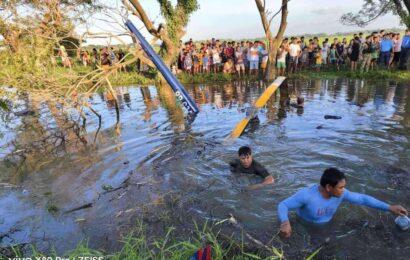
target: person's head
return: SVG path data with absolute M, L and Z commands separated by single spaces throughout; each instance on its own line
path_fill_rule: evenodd
M 302 97 L 297 97 L 297 105 L 299 106 L 303 106 L 304 104 L 304 98 Z
M 336 168 L 332 167 L 325 170 L 321 177 L 320 182 L 321 187 L 327 192 L 330 196 L 339 197 L 343 194 L 346 183 L 346 179 L 345 174 Z
M 372 42 L 373 37 L 370 35 L 371 36 L 367 36 L 366 39 L 367 42 Z
M 251 166 L 252 162 L 252 155 L 251 150 L 250 148 L 246 146 L 243 146 L 239 148 L 238 152 L 239 158 L 241 163 L 244 168 L 248 168 Z

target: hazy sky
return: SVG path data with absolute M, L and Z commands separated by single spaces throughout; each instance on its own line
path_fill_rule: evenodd
M 262 25 L 256 5 L 253 0 L 199 0 L 200 9 L 192 14 L 184 39 L 192 38 L 198 40 L 208 39 L 212 37 L 221 38 L 252 38 L 264 36 Z M 338 32 L 342 32 L 366 29 L 375 29 L 396 27 L 400 26 L 398 17 L 388 14 L 376 20 L 365 28 L 361 28 L 342 25 L 339 21 L 342 14 L 350 11 L 355 12 L 359 11 L 362 4 L 362 0 L 291 0 L 288 5 L 288 23 L 285 35 L 298 35 L 312 33 L 325 33 L 330 34 Z M 159 7 L 156 0 L 142 0 L 140 1 L 150 18 L 157 24 L 161 21 Z M 281 0 L 267 0 L 268 5 L 268 9 L 275 13 L 280 8 Z M 273 21 L 272 30 L 276 33 L 280 20 L 280 14 Z M 107 27 L 98 22 L 91 29 L 98 31 Z M 114 0 L 106 0 L 109 2 L 119 4 Z M 149 35 L 147 31 L 143 30 L 145 36 Z M 137 18 L 131 19 L 137 23 Z

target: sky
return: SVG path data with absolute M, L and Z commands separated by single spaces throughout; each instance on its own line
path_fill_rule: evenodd
M 199 40 L 209 39 L 213 37 L 223 39 L 235 39 L 263 37 L 264 33 L 258 10 L 254 0 L 199 0 L 200 9 L 192 14 L 186 30 L 186 34 L 182 40 L 190 39 Z M 388 14 L 377 19 L 368 26 L 363 28 L 342 25 L 339 20 L 342 14 L 349 12 L 359 12 L 363 1 L 359 0 L 290 0 L 288 7 L 288 23 L 285 35 L 296 35 L 321 33 L 332 34 L 339 32 L 347 32 L 359 30 L 366 30 L 386 28 L 401 27 L 399 21 L 398 17 Z M 148 15 L 157 25 L 162 22 L 157 1 L 153 0 L 140 0 Z M 124 30 L 114 26 L 98 21 L 90 20 L 90 31 L 97 31 L 116 28 L 116 31 Z M 281 0 L 267 0 L 267 9 L 275 13 L 280 9 Z M 272 31 L 276 34 L 280 21 L 280 13 L 272 22 Z M 103 0 L 111 6 L 121 6 L 121 1 L 111 0 Z M 130 19 L 140 28 L 143 27 L 136 17 Z M 146 38 L 151 38 L 146 30 L 141 31 Z M 102 40 L 91 40 L 87 43 L 94 43 Z M 176 0 L 170 1 L 176 4 Z

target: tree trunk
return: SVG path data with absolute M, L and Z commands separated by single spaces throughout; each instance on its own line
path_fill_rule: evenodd
M 277 40 L 273 40 L 272 42 L 269 42 L 268 58 L 268 62 L 266 71 L 264 77 L 265 75 L 265 81 L 271 82 L 272 81 L 276 78 L 276 65 L 275 67 L 278 45 L 278 44 Z
M 265 80 L 271 82 L 276 78 L 276 57 L 278 48 L 281 41 L 282 41 L 283 35 L 287 25 L 287 15 L 288 13 L 287 8 L 287 4 L 288 0 L 282 0 L 282 3 L 280 11 L 281 13 L 281 21 L 277 35 L 274 37 L 271 31 L 271 21 L 273 17 L 268 21 L 267 13 L 265 9 L 265 0 L 263 4 L 262 4 L 261 0 L 255 0 L 261 19 L 262 23 L 265 33 L 268 44 L 268 62 L 266 71 L 264 76 Z

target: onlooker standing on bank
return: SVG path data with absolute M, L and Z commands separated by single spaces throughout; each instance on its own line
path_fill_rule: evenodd
M 410 53 L 410 29 L 407 29 L 406 32 L 405 36 L 403 38 L 401 46 L 400 60 L 399 69 L 404 70 L 406 70 L 407 66 L 406 68 L 407 61 Z
M 389 66 L 390 57 L 393 47 L 393 41 L 390 39 L 388 34 L 385 34 L 383 37 L 382 41 L 380 43 L 380 65 L 385 68 L 388 68 Z

